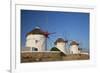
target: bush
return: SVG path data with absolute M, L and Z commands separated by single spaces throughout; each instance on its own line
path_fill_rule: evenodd
M 54 47 L 53 48 L 52 47 L 50 51 L 60 51 L 58 48 Z

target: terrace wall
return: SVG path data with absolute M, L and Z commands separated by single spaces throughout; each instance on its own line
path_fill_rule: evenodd
M 22 64 L 24 62 L 41 62 L 54 61 L 58 61 L 71 60 L 84 60 L 89 59 L 89 55 L 81 54 L 72 54 L 64 55 L 63 53 L 59 52 L 24 52 L 22 53 L 21 54 L 21 60 Z

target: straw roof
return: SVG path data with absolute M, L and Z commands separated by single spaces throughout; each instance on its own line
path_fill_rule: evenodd
M 35 34 L 40 34 L 45 36 L 45 34 L 43 30 L 42 30 L 38 27 L 36 27 L 36 28 L 26 34 L 26 35 Z
M 65 41 L 63 38 L 59 38 L 54 42 L 55 46 L 58 42 L 62 42 L 67 43 L 69 41 Z
M 75 41 L 73 41 L 69 44 L 72 45 L 78 45 L 80 44 Z

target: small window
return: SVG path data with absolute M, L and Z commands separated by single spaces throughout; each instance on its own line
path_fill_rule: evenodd
M 32 50 L 33 51 L 38 51 L 38 49 L 33 47 Z
M 36 48 L 34 48 L 34 51 L 38 51 L 38 49 Z
M 40 41 L 36 40 L 35 39 L 35 43 L 38 43 Z

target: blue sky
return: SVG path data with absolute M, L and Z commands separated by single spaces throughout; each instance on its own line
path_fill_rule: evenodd
M 54 46 L 54 43 L 53 42 L 59 37 L 61 37 L 67 40 L 78 40 L 76 41 L 80 42 L 80 47 L 84 48 L 88 50 L 89 48 L 89 13 L 85 13 L 73 12 L 62 12 L 58 11 L 60 12 L 52 11 L 43 11 L 27 10 L 21 10 L 21 46 L 24 47 L 25 47 L 25 39 L 26 39 L 25 35 L 37 26 L 38 26 L 45 31 L 52 32 L 50 33 L 55 32 L 55 34 L 51 34 L 48 39 L 48 48 L 50 48 Z

